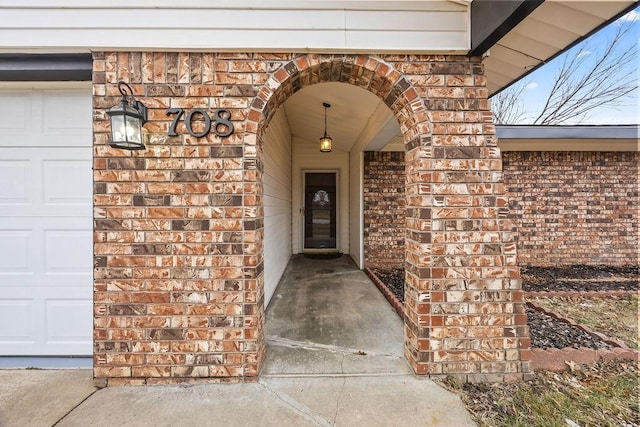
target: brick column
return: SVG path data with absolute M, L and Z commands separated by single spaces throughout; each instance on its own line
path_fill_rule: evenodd
M 132 384 L 197 381 L 243 381 L 255 379 L 264 353 L 264 308 L 262 278 L 261 174 L 257 165 L 255 144 L 244 142 L 246 107 L 255 92 L 252 72 L 240 70 L 242 63 L 210 54 L 188 53 L 95 53 L 94 58 L 94 216 L 95 220 L 94 271 L 94 374 L 96 378 L 107 378 L 110 384 Z M 120 100 L 116 85 L 119 79 L 129 83 L 137 96 L 149 109 L 147 150 L 133 152 L 113 149 L 107 146 L 109 125 L 105 111 Z M 233 135 L 221 139 L 212 133 L 201 139 L 187 134 L 183 119 L 175 128 L 180 136 L 168 137 L 167 132 L 174 117 L 165 114 L 168 107 L 188 109 L 201 108 L 208 111 L 222 107 L 230 110 L 235 128 Z
M 412 63 L 394 63 L 400 70 L 406 70 L 406 76 L 423 98 L 432 127 L 431 137 L 406 144 L 407 261 L 406 268 L 405 318 L 407 343 L 407 357 L 417 373 L 433 375 L 456 375 L 467 381 L 498 381 L 519 379 L 530 373 L 530 355 L 528 333 L 519 273 L 516 263 L 515 231 L 508 217 L 506 189 L 502 181 L 502 165 L 487 97 L 486 82 L 481 65 L 477 60 L 459 57 L 416 57 Z

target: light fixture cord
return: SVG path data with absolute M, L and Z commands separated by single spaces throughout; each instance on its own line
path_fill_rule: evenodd
M 324 110 L 325 108 L 324 115 L 324 137 L 327 137 L 327 108 L 325 105 Z

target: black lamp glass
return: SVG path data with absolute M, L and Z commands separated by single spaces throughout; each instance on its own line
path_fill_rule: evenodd
M 106 112 L 110 116 L 111 128 L 111 139 L 109 143 L 111 147 L 129 150 L 140 150 L 145 149 L 143 137 L 142 127 L 147 120 L 147 110 L 145 106 L 134 98 L 132 88 L 124 82 L 120 81 L 118 84 L 118 89 L 122 95 L 121 102 Z

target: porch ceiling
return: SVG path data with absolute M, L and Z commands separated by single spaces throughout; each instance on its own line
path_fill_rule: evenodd
M 378 142 L 377 150 L 388 143 L 390 139 L 400 134 L 399 126 L 392 113 L 376 96 L 365 90 L 352 85 L 341 83 L 324 83 L 310 86 L 296 93 L 285 102 L 284 107 L 292 136 L 303 143 L 319 145 L 319 138 L 323 136 L 324 128 L 324 113 L 323 102 L 328 102 L 331 106 L 327 111 L 327 133 L 333 140 L 333 150 L 351 151 L 352 147 L 365 135 L 373 135 L 373 138 L 367 137 L 367 144 Z

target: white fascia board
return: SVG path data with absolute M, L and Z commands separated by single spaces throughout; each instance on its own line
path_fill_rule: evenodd
M 497 125 L 496 132 L 499 147 L 503 151 L 598 151 L 602 152 L 613 151 L 640 151 L 640 125 L 573 125 L 547 126 L 525 125 Z
M 537 139 L 498 139 L 498 145 L 502 152 L 522 151 L 529 152 L 555 152 L 559 151 L 584 152 L 636 152 L 640 151 L 640 140 L 636 139 Z
M 640 125 L 560 125 L 554 126 L 532 125 L 496 125 L 496 134 L 499 139 L 592 139 L 638 139 L 640 135 Z
M 29 0 L 26 5 L 24 0 L 4 0 L 1 8 L 35 9 L 39 8 L 92 9 L 232 9 L 296 9 L 307 10 L 311 9 L 370 10 L 428 10 L 461 11 L 467 10 L 470 5 L 470 0 L 367 0 L 215 0 L 183 0 L 177 3 L 173 0 L 111 0 L 106 4 L 92 0 Z

